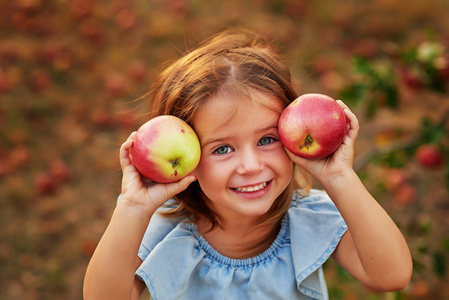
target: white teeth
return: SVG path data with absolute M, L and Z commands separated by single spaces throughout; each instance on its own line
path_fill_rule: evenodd
M 235 188 L 236 191 L 241 192 L 254 192 L 262 189 L 266 187 L 267 186 L 267 182 L 254 186 L 249 187 Z

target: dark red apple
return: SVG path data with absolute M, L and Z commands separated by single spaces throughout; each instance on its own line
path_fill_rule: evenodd
M 51 195 L 55 193 L 56 191 L 56 186 L 50 174 L 46 172 L 42 172 L 38 174 L 37 174 L 34 180 L 34 187 L 37 194 L 41 196 L 46 195 Z
M 420 146 L 419 146 L 416 153 L 416 158 L 419 164 L 423 167 L 427 169 L 434 169 L 440 167 L 444 164 L 445 159 L 443 154 L 439 148 L 435 145 L 429 144 L 425 144 Z
M 281 141 L 284 146 L 290 151 L 298 156 L 309 159 L 320 159 L 328 156 L 335 152 L 342 142 L 347 132 L 347 120 L 344 112 L 340 105 L 332 98 L 328 96 L 320 94 L 306 94 L 299 97 L 290 104 L 283 112 L 279 120 L 278 128 Z

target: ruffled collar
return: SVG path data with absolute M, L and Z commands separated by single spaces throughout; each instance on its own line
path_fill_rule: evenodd
M 253 257 L 242 259 L 238 259 L 230 258 L 221 254 L 213 248 L 203 236 L 199 233 L 197 225 L 194 223 L 188 223 L 186 227 L 187 230 L 191 231 L 193 235 L 198 242 L 200 247 L 206 254 L 209 258 L 221 264 L 226 266 L 235 268 L 244 267 L 250 267 L 254 265 L 262 262 L 273 257 L 278 252 L 279 248 L 290 242 L 290 238 L 288 230 L 288 215 L 285 215 L 281 222 L 281 227 L 275 239 L 271 245 L 265 251 L 260 254 Z

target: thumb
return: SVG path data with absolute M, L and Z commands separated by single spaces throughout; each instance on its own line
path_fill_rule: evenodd
M 301 166 L 307 163 L 307 159 L 305 159 L 294 154 L 286 148 L 283 149 L 286 151 L 286 152 L 291 161 L 292 161 L 296 164 Z
M 167 198 L 171 198 L 177 194 L 183 191 L 193 182 L 197 180 L 196 176 L 192 174 L 191 174 L 176 182 L 165 185 L 166 186 L 166 190 Z

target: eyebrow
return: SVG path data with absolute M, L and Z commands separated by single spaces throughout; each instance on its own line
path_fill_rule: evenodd
M 228 136 L 223 136 L 225 137 L 221 137 L 209 141 L 208 142 L 206 138 L 206 142 L 201 145 L 201 147 L 204 147 L 210 144 L 217 143 L 221 143 L 219 142 L 225 141 L 231 138 Z M 277 123 L 274 125 L 272 125 L 256 130 L 256 133 L 267 131 L 272 129 L 276 129 L 276 131 L 278 127 Z

